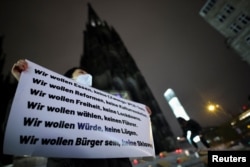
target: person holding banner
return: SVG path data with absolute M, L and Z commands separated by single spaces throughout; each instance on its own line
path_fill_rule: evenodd
M 93 167 L 97 166 L 108 167 L 132 167 L 132 165 L 129 159 L 130 158 L 121 158 L 91 159 L 86 159 L 66 158 L 48 158 L 47 165 L 47 167 L 86 167 L 90 166 Z M 74 67 L 67 71 L 64 75 L 65 76 L 74 80 L 80 84 L 82 84 L 86 86 L 92 86 L 92 76 L 85 71 L 85 70 L 80 67 Z M 24 71 L 28 69 L 28 63 L 24 60 L 18 60 L 13 66 L 11 71 L 13 76 L 18 80 L 19 80 L 22 71 Z M 151 112 L 150 108 L 146 106 L 146 110 L 147 110 L 150 116 Z
M 21 74 L 21 72 L 27 70 L 28 66 L 28 64 L 25 60 L 21 59 L 17 61 L 13 66 L 11 70 L 12 75 L 18 80 L 16 81 L 19 81 Z

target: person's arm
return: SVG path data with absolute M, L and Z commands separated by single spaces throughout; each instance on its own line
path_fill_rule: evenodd
M 14 64 L 11 70 L 12 75 L 18 80 L 16 81 L 19 81 L 22 70 L 23 71 L 27 70 L 28 66 L 28 64 L 25 60 L 21 59 L 17 61 L 18 62 Z
M 181 127 L 182 132 L 182 136 L 178 136 L 177 139 L 177 140 L 182 141 L 186 140 L 187 132 L 184 127 Z
M 182 141 L 186 140 L 187 135 L 187 131 L 182 127 L 181 128 L 182 132 L 182 136 L 177 137 L 177 140 Z

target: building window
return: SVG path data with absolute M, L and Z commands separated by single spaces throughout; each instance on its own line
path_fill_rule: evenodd
M 91 20 L 91 25 L 92 27 L 96 27 L 96 24 L 94 20 Z
M 250 17 L 244 14 L 242 14 L 238 17 L 238 21 L 244 25 L 248 24 L 250 20 Z
M 234 23 L 230 25 L 230 29 L 236 34 L 240 32 L 242 28 L 242 27 L 235 23 Z
M 218 0 L 208 0 L 201 10 L 201 13 L 204 15 L 206 15 L 213 7 L 217 1 Z
M 224 6 L 216 17 L 216 18 L 219 22 L 223 23 L 228 17 L 235 9 L 232 5 L 227 4 L 225 5 Z
M 237 18 L 233 24 L 231 24 L 229 28 L 236 34 L 240 32 L 243 28 L 245 28 L 250 21 L 250 17 L 244 14 L 240 14 L 238 18 L 237 16 Z
M 225 13 L 226 12 L 227 14 L 231 14 L 235 9 L 232 5 L 226 4 L 223 9 Z
M 220 21 L 222 23 L 225 21 L 226 17 L 224 14 L 218 14 L 216 17 L 218 21 Z
M 248 46 L 250 46 L 250 35 L 248 35 L 245 39 Z

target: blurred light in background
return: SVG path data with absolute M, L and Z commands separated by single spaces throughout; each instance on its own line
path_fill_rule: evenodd
M 164 96 L 173 112 L 176 118 L 181 117 L 187 120 L 191 119 L 190 118 L 181 104 L 179 100 L 176 96 L 174 92 L 171 88 L 170 88 L 165 91 Z

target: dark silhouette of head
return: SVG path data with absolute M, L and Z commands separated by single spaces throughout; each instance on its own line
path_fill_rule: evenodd
M 72 75 L 76 69 L 83 69 L 80 67 L 74 67 L 65 72 L 64 76 L 69 77 L 67 78 L 72 78 Z
M 182 124 L 182 126 L 186 124 L 187 121 L 183 118 L 182 117 L 178 117 L 177 120 L 178 121 L 181 126 Z

